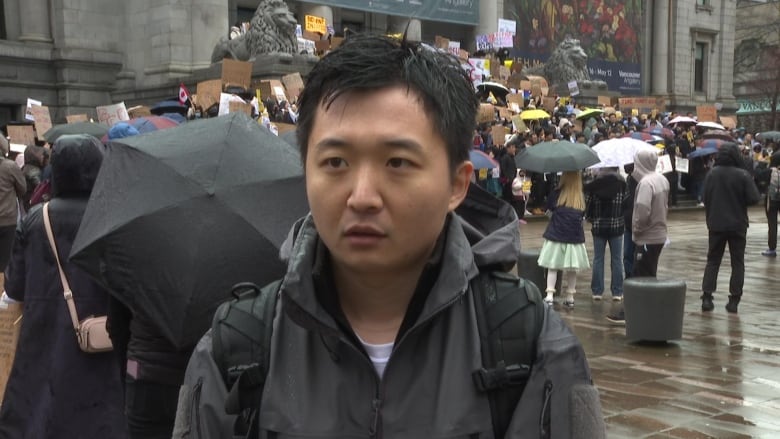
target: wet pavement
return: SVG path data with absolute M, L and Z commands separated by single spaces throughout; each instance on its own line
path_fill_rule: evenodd
M 703 209 L 674 211 L 669 214 L 670 246 L 662 250 L 657 277 L 684 280 L 687 285 L 683 339 L 662 344 L 630 343 L 625 339 L 625 327 L 611 325 L 604 318 L 614 304 L 609 298 L 609 257 L 605 257 L 605 301 L 597 302 L 590 300 L 590 270 L 578 274 L 574 309 L 562 309 L 559 304 L 554 305 L 583 343 L 600 396 L 610 438 L 780 438 L 780 315 L 778 311 L 780 260 L 759 255 L 766 248 L 767 222 L 763 210 L 757 206 L 749 211 L 751 223 L 748 231 L 744 295 L 737 315 L 728 314 L 724 307 L 727 301 L 730 264 L 727 250 L 721 267 L 713 312 L 703 313 L 700 307 L 701 281 L 706 261 L 707 235 Z M 533 219 L 521 227 L 523 249 L 540 249 L 546 220 Z M 588 252 L 592 261 L 592 242 L 586 225 Z

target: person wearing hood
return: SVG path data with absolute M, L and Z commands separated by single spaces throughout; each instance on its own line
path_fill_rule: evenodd
M 123 405 L 123 390 L 115 352 L 86 353 L 81 350 L 64 296 L 56 261 L 47 236 L 42 206 L 36 204 L 19 224 L 12 259 L 7 269 L 5 285 L 8 296 L 17 301 L 24 302 L 23 316 L 16 354 L 0 411 L 0 438 L 125 438 L 127 433 Z M 68 262 L 68 255 L 78 230 L 103 158 L 101 141 L 89 135 L 66 135 L 58 138 L 54 145 L 51 157 L 52 199 L 48 204 L 51 226 L 62 266 L 72 290 L 78 316 L 105 315 L 108 307 L 108 293 L 79 268 Z
M 601 300 L 604 289 L 604 266 L 605 250 L 608 243 L 611 259 L 611 281 L 610 286 L 612 299 L 616 301 L 622 300 L 623 290 L 623 237 L 625 229 L 624 212 L 628 199 L 627 184 L 623 177 L 617 172 L 617 168 L 601 168 L 597 172 L 596 178 L 584 186 L 586 205 L 585 218 L 592 224 L 591 231 L 593 236 L 594 254 L 591 284 L 591 290 L 594 300 Z
M 474 166 L 468 161 L 472 126 L 478 104 L 470 79 L 454 57 L 402 40 L 379 36 L 356 36 L 325 56 L 311 71 L 301 96 L 298 135 L 311 214 L 296 225 L 281 252 L 287 256 L 288 268 L 283 280 L 265 291 L 279 297 L 272 322 L 255 323 L 272 326 L 263 386 L 251 395 L 259 405 L 251 418 L 253 437 L 307 437 L 330 438 L 361 437 L 406 438 L 457 437 L 571 437 L 575 432 L 590 438 L 605 438 L 604 430 L 583 432 L 568 415 L 577 397 L 572 381 L 582 381 L 585 359 L 580 347 L 557 313 L 543 303 L 537 289 L 524 287 L 505 297 L 533 297 L 535 310 L 543 311 L 544 326 L 534 335 L 520 322 L 512 336 L 532 339 L 535 361 L 519 402 L 507 405 L 507 425 L 494 422 L 489 395 L 475 384 L 475 372 L 480 372 L 483 346 L 480 336 L 476 281 L 486 274 L 509 276 L 505 271 L 519 256 L 519 229 L 514 212 L 502 227 L 473 234 L 478 227 L 455 212 L 473 188 L 496 203 L 490 195 L 468 185 Z M 231 421 L 221 422 L 214 406 L 224 410 L 224 379 L 213 375 L 214 367 L 206 349 L 213 344 L 204 337 L 190 362 L 187 379 L 181 393 L 175 438 L 232 437 Z M 598 397 L 589 408 L 603 425 Z M 222 392 L 203 393 L 205 388 L 222 384 Z M 503 312 L 514 305 L 501 302 L 494 310 Z M 198 410 L 206 400 L 212 404 L 210 411 Z
M 769 169 L 770 173 L 769 178 L 766 197 L 766 213 L 768 224 L 768 246 L 766 250 L 762 251 L 762 256 L 772 257 L 776 257 L 778 214 L 780 211 L 780 151 L 777 151 L 772 154 L 769 164 Z
M 717 278 L 726 245 L 728 245 L 731 263 L 731 273 L 729 285 L 729 299 L 725 309 L 730 313 L 737 313 L 743 291 L 744 279 L 744 257 L 746 245 L 746 236 L 749 223 L 747 207 L 760 201 L 760 195 L 751 175 L 743 166 L 743 160 L 737 144 L 723 144 L 717 154 L 713 168 L 705 179 L 703 193 L 707 226 L 709 234 L 709 242 L 706 265 L 702 282 L 702 311 L 708 312 L 714 310 L 713 295 L 717 288 Z
M 632 238 L 635 245 L 634 262 L 632 276 L 637 277 L 643 276 L 656 277 L 659 258 L 667 237 L 667 224 L 668 200 L 670 187 L 669 182 L 664 176 L 655 171 L 658 159 L 657 153 L 653 151 L 641 150 L 635 154 L 634 169 L 632 176 L 638 182 L 634 198 L 634 204 L 632 216 Z

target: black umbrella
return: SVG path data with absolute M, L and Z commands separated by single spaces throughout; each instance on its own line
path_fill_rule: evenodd
M 71 253 L 71 260 L 85 269 L 137 315 L 143 315 L 157 324 L 159 332 L 178 347 L 192 346 L 208 328 L 217 305 L 228 298 L 231 287 L 238 282 L 252 282 L 262 285 L 284 275 L 284 265 L 278 256 L 278 250 L 294 221 L 308 212 L 299 154 L 295 150 L 242 113 L 198 121 L 165 130 L 121 139 L 121 143 L 109 143 L 104 161 Z
M 518 167 L 523 169 L 542 173 L 566 171 L 575 171 L 580 170 L 600 162 L 598 154 L 585 144 L 571 142 L 563 141 L 543 142 L 538 144 L 524 149 L 515 156 L 515 162 Z
M 108 133 L 109 127 L 103 124 L 88 122 L 77 122 L 73 123 L 55 125 L 43 134 L 43 138 L 50 143 L 54 143 L 60 136 L 65 135 L 88 134 L 100 139 Z

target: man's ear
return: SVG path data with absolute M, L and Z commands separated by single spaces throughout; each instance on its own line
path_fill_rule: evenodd
M 465 161 L 458 165 L 453 174 L 451 184 L 451 195 L 449 203 L 449 211 L 452 212 L 458 207 L 466 196 L 474 170 L 473 165 L 470 161 Z

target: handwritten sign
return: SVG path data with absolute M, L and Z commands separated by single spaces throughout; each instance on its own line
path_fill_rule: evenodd
M 249 62 L 233 60 L 234 59 L 225 58 L 222 63 L 222 84 L 225 86 L 233 86 L 240 87 L 246 90 L 250 89 L 252 70 L 253 64 Z
M 327 34 L 327 22 L 325 18 L 317 16 L 309 15 L 305 15 L 305 30 L 310 32 L 314 32 L 322 34 Z
M 229 101 L 229 113 L 240 112 L 244 113 L 251 118 L 252 115 L 252 108 L 251 104 L 235 101 Z
M 700 122 L 717 122 L 717 109 L 715 105 L 703 105 L 696 107 L 697 111 L 697 120 Z
M 10 143 L 22 144 L 27 146 L 35 144 L 35 134 L 32 125 L 8 125 L 7 128 L 8 134 L 10 138 Z
M 300 73 L 296 72 L 295 73 L 289 74 L 282 77 L 282 82 L 291 100 L 297 101 L 297 99 L 304 87 L 304 83 Z
M 449 41 L 448 48 L 449 49 L 447 49 L 449 53 L 455 56 L 459 56 L 460 50 L 460 42 L 458 41 Z
M 70 123 L 85 122 L 89 121 L 87 114 L 78 114 L 74 115 L 67 115 L 66 117 L 67 123 Z
M 31 109 L 33 115 L 35 119 L 35 130 L 37 136 L 40 140 L 45 132 L 52 128 L 52 124 L 51 120 L 50 111 L 47 106 L 33 106 Z
M 666 107 L 666 100 L 662 97 L 644 96 L 646 97 L 622 97 L 617 99 L 622 110 L 627 108 L 636 109 L 645 112 L 650 112 L 653 108 L 663 111 Z
M 21 327 L 21 320 L 23 303 L 14 303 L 10 304 L 3 304 L 0 308 L 0 401 L 4 394 L 16 352 L 16 348 Z
M 218 79 L 213 80 L 203 81 L 197 84 L 197 89 L 198 103 L 203 111 L 207 110 L 215 104 L 219 103 L 219 98 L 222 91 L 222 81 Z
M 656 168 L 656 173 L 663 174 L 671 172 L 674 170 L 672 166 L 670 156 L 668 155 L 663 155 L 658 157 Z
M 482 123 L 487 123 L 495 121 L 495 112 L 493 104 L 480 104 L 477 117 L 477 123 L 481 124 Z
M 110 127 L 117 123 L 117 122 L 130 120 L 130 118 L 125 105 L 123 101 L 117 104 L 96 107 L 99 122 L 104 124 Z
M 34 121 L 34 117 L 31 110 L 33 106 L 41 106 L 43 102 L 30 98 L 28 98 L 26 108 L 25 119 L 30 121 Z

